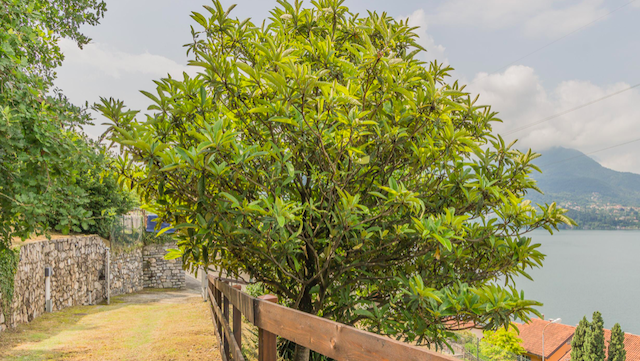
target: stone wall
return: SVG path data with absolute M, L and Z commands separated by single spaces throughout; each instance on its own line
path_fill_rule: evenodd
M 144 288 L 185 288 L 186 283 L 185 278 L 185 273 L 182 268 L 180 259 L 166 260 L 164 258 L 167 249 L 173 248 L 177 248 L 175 243 L 167 243 L 162 245 L 148 245 L 143 248 L 142 256 L 143 260 L 144 284 Z
M 125 252 L 111 252 L 110 266 L 111 274 L 110 295 L 113 296 L 121 294 L 126 294 L 141 291 L 143 288 L 143 274 L 142 251 L 139 247 L 135 249 Z
M 54 312 L 70 306 L 94 304 L 101 302 L 106 298 L 106 274 L 107 242 L 99 236 L 70 236 L 65 238 L 46 240 L 24 244 L 20 249 L 20 259 L 14 285 L 14 296 L 9 317 L 5 317 L 0 305 L 0 332 L 10 327 L 29 322 L 45 312 L 45 267 L 52 267 L 51 284 L 51 292 L 52 308 Z M 175 242 L 162 245 L 151 245 L 127 251 L 110 252 L 110 296 L 141 291 L 144 287 L 155 288 L 185 288 L 185 273 L 182 269 L 180 260 L 165 260 L 166 248 L 176 248 Z
M 94 303 L 105 298 L 105 261 L 106 247 L 104 241 L 99 236 L 73 236 L 66 238 L 29 243 L 22 246 L 20 250 L 20 259 L 15 277 L 14 292 L 11 311 L 8 318 L 4 320 L 7 327 L 14 327 L 19 324 L 29 322 L 45 312 L 45 267 L 52 267 L 51 283 L 51 290 L 52 310 L 57 311 L 70 306 Z

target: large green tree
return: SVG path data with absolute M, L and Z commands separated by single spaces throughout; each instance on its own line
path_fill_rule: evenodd
M 535 207 L 523 198 L 537 187 L 529 175 L 536 167 L 530 162 L 538 156 L 531 152 L 521 153 L 492 132 L 492 124 L 499 120 L 490 107 L 481 105 L 457 82 L 449 79 L 451 68 L 436 62 L 425 64 L 415 57 L 422 49 L 408 23 L 372 11 L 363 17 L 353 14 L 339 0 L 317 0 L 308 8 L 282 1 L 263 25 L 232 18 L 217 0 L 205 14 L 194 13 L 193 43 L 187 47 L 199 75 L 160 79 L 154 92 L 144 92 L 154 103 L 141 121 L 116 100 L 106 99 L 97 106 L 113 124 L 110 139 L 120 144 L 130 160 L 121 171 L 139 190 L 149 208 L 176 226 L 182 239 L 174 256 L 181 256 L 187 267 L 214 266 L 235 274 L 247 274 L 280 297 L 289 307 L 409 340 L 439 342 L 463 321 L 493 330 L 515 319 L 527 320 L 539 303 L 527 299 L 514 287 L 513 278 L 542 263 L 544 256 L 526 234 L 537 228 L 553 229 L 558 223 L 571 222 L 555 204 Z
M 611 336 L 610 341 L 608 347 L 608 352 L 607 361 L 626 361 L 626 352 L 624 343 L 625 335 L 618 323 L 616 323 L 611 330 Z
M 81 47 L 90 40 L 78 30 L 82 24 L 96 25 L 105 11 L 105 2 L 97 0 L 0 0 L 0 250 L 4 249 L 14 237 L 27 237 L 34 232 L 41 233 L 51 225 L 61 231 L 91 231 L 96 219 L 103 217 L 102 211 L 118 208 L 127 196 L 117 191 L 110 181 L 105 184 L 103 171 L 109 163 L 108 156 L 98 145 L 86 139 L 79 131 L 79 127 L 91 121 L 85 109 L 74 106 L 53 84 L 56 69 L 64 59 L 57 42 L 62 38 L 71 39 Z M 117 196 L 114 201 L 103 202 L 95 198 L 99 193 Z M 104 205 L 92 210 L 98 204 Z
M 585 336 L 583 356 L 585 361 L 605 361 L 604 328 L 604 324 L 602 316 L 600 312 L 597 311 L 593 313 L 592 320 Z
M 576 361 L 586 361 L 584 350 L 586 333 L 590 327 L 590 325 L 585 316 L 578 324 L 575 330 L 571 343 L 571 360 Z

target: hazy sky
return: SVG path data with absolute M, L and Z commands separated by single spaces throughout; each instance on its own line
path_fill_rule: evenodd
M 595 104 L 518 132 L 514 130 L 636 84 L 640 82 L 640 0 L 399 0 L 348 0 L 344 3 L 354 12 L 364 14 L 367 10 L 384 11 L 396 18 L 409 18 L 412 25 L 421 26 L 418 32 L 428 52 L 422 57 L 447 62 L 455 68 L 454 78 L 469 85 L 468 90 L 480 94 L 480 103 L 493 105 L 505 122 L 494 127 L 508 139 L 519 138 L 521 146 L 540 150 L 554 146 L 574 148 L 589 153 L 621 143 L 640 138 L 640 86 Z M 67 57 L 58 74 L 57 84 L 76 104 L 97 102 L 100 96 L 120 98 L 133 109 L 146 109 L 148 103 L 138 90 L 153 90 L 153 79 L 186 71 L 192 73 L 196 70 L 186 66 L 187 57 L 182 45 L 190 41 L 191 11 L 206 12 L 201 6 L 211 2 L 198 0 L 107 0 L 107 14 L 100 25 L 83 29 L 94 40 L 82 50 L 66 40 L 60 44 Z M 640 173 L 640 141 L 595 153 L 591 156 L 611 169 Z M 249 17 L 256 23 L 262 21 L 277 3 L 269 0 L 222 1 L 226 6 L 237 3 L 232 15 L 242 19 Z M 98 136 L 105 128 L 98 126 L 85 129 L 92 136 Z M 545 48 L 520 60 L 524 56 L 545 46 Z

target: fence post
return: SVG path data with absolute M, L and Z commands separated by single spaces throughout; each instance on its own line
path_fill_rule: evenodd
M 224 321 L 228 324 L 229 324 L 229 300 L 226 295 L 222 294 L 222 308 Z M 224 341 L 224 352 L 226 356 L 226 359 L 229 360 L 230 356 L 229 341 L 226 334 L 223 335 Z
M 259 329 L 259 347 L 258 361 L 277 361 L 277 352 L 276 335 L 262 329 Z M 277 303 L 278 299 L 276 295 L 264 295 L 257 298 L 269 302 Z
M 221 292 L 214 284 L 214 295 L 216 303 L 218 307 L 222 307 L 221 298 Z M 216 319 L 216 323 L 218 332 L 221 338 L 221 345 L 223 345 L 224 334 L 223 332 L 222 323 Z
M 238 345 L 242 350 L 242 315 L 240 310 L 235 307 L 235 304 L 233 307 L 233 329 L 234 337 Z M 239 285 L 234 285 L 233 288 L 240 290 L 241 290 L 241 286 Z
M 202 295 L 205 303 L 208 301 L 208 288 L 207 290 L 208 284 L 208 273 L 206 269 L 206 267 L 203 267 L 201 272 L 201 279 L 202 287 L 201 285 L 202 291 Z

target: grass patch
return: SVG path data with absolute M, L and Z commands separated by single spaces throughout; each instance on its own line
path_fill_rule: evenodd
M 132 295 L 113 297 L 111 305 L 83 306 L 71 307 L 59 312 L 42 315 L 32 322 L 0 334 L 0 359 L 5 360 L 175 360 L 220 360 L 219 355 L 207 305 L 199 297 L 180 297 L 185 293 L 172 291 L 164 293 L 155 290 Z M 157 300 L 148 300 L 155 295 L 159 296 Z

